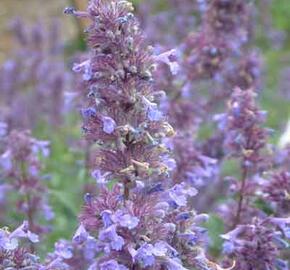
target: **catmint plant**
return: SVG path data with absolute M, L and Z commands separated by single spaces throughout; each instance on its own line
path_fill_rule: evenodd
M 89 269 L 186 269 L 194 267 L 198 269 L 216 269 L 218 266 L 207 259 L 202 244 L 206 239 L 206 230 L 199 225 L 208 219 L 206 214 L 197 214 L 188 204 L 189 199 L 196 195 L 197 191 L 184 182 L 174 183 L 169 176 L 175 161 L 171 160 L 168 142 L 175 132 L 166 119 L 158 104 L 165 98 L 164 93 L 156 89 L 153 76 L 156 66 L 161 62 L 172 67 L 171 52 L 155 56 L 151 47 L 147 45 L 134 15 L 132 4 L 127 1 L 116 0 L 110 1 L 94 0 L 89 2 L 87 12 L 77 11 L 73 8 L 67 8 L 64 12 L 80 17 L 85 17 L 91 20 L 91 24 L 87 29 L 90 58 L 74 66 L 74 70 L 83 74 L 83 78 L 88 84 L 88 105 L 82 112 L 84 121 L 83 128 L 87 140 L 96 142 L 96 150 L 92 162 L 93 170 L 92 174 L 99 186 L 98 196 L 94 196 L 89 193 L 84 196 L 85 203 L 80 218 L 81 225 L 96 239 L 98 248 L 95 260 Z
M 289 218 L 280 216 L 278 212 L 273 211 L 274 217 L 268 215 L 268 212 L 262 208 L 257 207 L 258 201 L 264 199 L 269 202 L 271 195 L 266 193 L 271 182 L 260 178 L 270 167 L 268 161 L 272 159 L 267 152 L 267 142 L 269 131 L 262 126 L 266 118 L 266 113 L 258 108 L 255 99 L 257 94 L 252 89 L 244 90 L 236 87 L 230 99 L 228 112 L 224 115 L 220 117 L 220 127 L 224 129 L 225 135 L 225 139 L 224 143 L 228 155 L 239 160 L 241 170 L 240 181 L 235 178 L 231 179 L 231 192 L 235 195 L 236 201 L 229 203 L 226 207 L 222 208 L 226 214 L 227 227 L 232 230 L 221 237 L 225 240 L 223 248 L 225 253 L 231 258 L 233 256 L 237 263 L 236 269 L 288 269 L 287 262 L 281 259 L 282 253 L 280 252 L 288 247 L 287 240 L 289 237 Z M 277 177 L 274 181 L 279 184 Z
M 41 269 L 40 259 L 29 251 L 29 247 L 25 244 L 20 243 L 21 240 L 24 239 L 31 243 L 36 243 L 39 241 L 37 235 L 33 233 L 29 230 L 29 226 L 27 221 L 24 221 L 23 224 L 13 231 L 9 232 L 8 228 L 0 229 L 0 269 Z
M 6 145 L 1 149 L 0 158 L 0 174 L 1 172 L 0 185 L 1 189 L 6 191 L 2 198 L 4 206 L 7 205 L 7 210 L 11 208 L 16 209 L 16 213 L 26 219 L 28 228 L 31 232 L 39 234 L 42 233 L 47 232 L 48 227 L 41 224 L 43 220 L 50 220 L 55 216 L 49 204 L 48 193 L 44 177 L 41 175 L 42 163 L 40 156 L 46 158 L 49 154 L 49 142 L 36 140 L 31 135 L 29 131 L 17 131 L 15 130 L 6 135 L 1 141 Z M 11 205 L 9 198 L 12 198 Z M 8 214 L 5 215 L 8 221 Z

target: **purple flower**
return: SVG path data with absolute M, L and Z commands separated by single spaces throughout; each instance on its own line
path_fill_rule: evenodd
M 90 107 L 82 110 L 82 114 L 84 118 L 88 118 L 96 116 L 96 112 L 95 108 L 92 108 Z
M 43 155 L 43 157 L 49 157 L 50 153 L 50 143 L 49 141 L 45 141 L 33 140 L 34 144 L 32 146 L 32 150 L 34 154 L 38 154 L 39 153 Z
M 28 228 L 29 226 L 27 221 L 24 221 L 22 225 L 15 230 L 10 234 L 10 238 L 25 238 L 29 239 L 32 243 L 36 243 L 39 242 L 39 238 L 38 235 L 35 234 L 28 230 Z
M 131 230 L 132 229 L 133 229 L 137 226 L 139 222 L 139 218 L 133 216 L 121 210 L 118 210 L 112 215 L 112 219 L 115 224 L 119 224 L 121 227 L 125 227 Z
M 69 259 L 73 257 L 73 247 L 68 241 L 62 240 L 55 244 L 55 253 L 59 256 L 64 259 Z
M 94 170 L 91 174 L 94 179 L 95 179 L 97 184 L 103 184 L 107 183 L 106 177 L 110 174 L 108 173 L 106 173 L 102 174 L 100 170 L 96 169 L 97 170 Z
M 190 246 L 194 246 L 197 243 L 198 237 L 195 233 L 191 232 L 186 232 L 188 233 L 182 233 L 177 236 L 188 245 Z
M 160 121 L 162 119 L 163 115 L 161 111 L 158 108 L 157 104 L 155 103 L 150 102 L 146 97 L 143 97 L 143 100 L 144 104 L 147 109 L 147 115 L 150 121 Z
M 112 118 L 105 116 L 102 117 L 103 127 L 103 131 L 108 134 L 112 134 L 115 130 L 116 126 L 116 123 Z
M 143 244 L 136 252 L 135 259 L 142 268 L 150 267 L 154 265 L 155 264 L 154 247 L 153 245 L 149 244 Z
M 2 168 L 6 171 L 10 171 L 12 168 L 12 164 L 11 155 L 10 151 L 7 151 L 3 153 L 0 157 L 0 164 Z
M 147 113 L 148 117 L 150 120 L 151 121 L 157 121 L 161 120 L 163 116 L 162 112 L 158 110 L 158 109 L 151 106 L 151 107 L 148 108 L 148 112 Z
M 164 63 L 168 65 L 172 74 L 175 75 L 177 74 L 179 70 L 179 66 L 176 60 L 176 51 L 174 48 L 173 50 L 167 51 L 157 56 L 156 55 L 156 60 Z
M 111 260 L 100 264 L 100 270 L 128 270 L 128 268 L 120 264 L 115 260 Z
M 270 222 L 274 224 L 280 228 L 283 232 L 286 238 L 290 239 L 290 217 L 286 218 L 282 218 L 272 217 L 268 219 L 270 220 Z
M 179 206 L 186 206 L 187 204 L 187 199 L 196 195 L 197 194 L 197 190 L 195 188 L 186 186 L 186 184 L 182 183 L 183 184 L 178 184 L 176 185 L 168 191 L 169 198 L 175 203 Z
M 101 214 L 102 219 L 105 227 L 106 228 L 112 225 L 113 224 L 112 217 L 112 212 L 109 210 L 104 210 Z
M 99 236 L 99 240 L 103 243 L 108 247 L 108 251 L 111 249 L 118 251 L 121 250 L 125 242 L 123 238 L 117 234 L 116 229 L 116 225 L 111 225 L 111 226 L 107 228 L 100 231 Z
M 77 243 L 81 243 L 87 240 L 87 239 L 89 235 L 88 233 L 82 224 L 81 223 L 73 237 L 73 241 L 76 241 Z
M 1 249 L 9 250 L 13 250 L 17 248 L 18 246 L 18 242 L 16 238 L 10 237 L 8 232 L 1 229 L 0 230 L 0 245 Z
M 4 137 L 6 135 L 8 126 L 7 125 L 6 123 L 2 122 L 0 122 L 0 137 Z

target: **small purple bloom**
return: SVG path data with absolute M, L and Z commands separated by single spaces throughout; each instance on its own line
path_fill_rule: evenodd
M 112 118 L 105 116 L 102 117 L 103 127 L 103 131 L 108 134 L 112 134 L 115 130 L 116 126 L 116 123 Z
M 176 51 L 177 50 L 173 49 L 169 51 L 167 51 L 157 56 L 156 59 L 157 61 L 162 62 L 168 65 L 172 74 L 175 75 L 178 73 L 179 69 L 179 64 L 177 62 Z
M 192 197 L 196 195 L 197 194 L 197 190 L 196 189 L 192 187 L 187 187 L 183 182 L 182 184 L 178 184 L 174 186 L 174 187 L 170 189 L 168 194 L 169 194 L 170 199 L 174 201 L 178 206 L 186 206 L 188 197 Z
M 55 253 L 62 258 L 67 259 L 69 259 L 73 257 L 73 248 L 71 244 L 67 241 L 63 240 L 61 240 L 55 244 Z
M 85 228 L 84 228 L 83 224 L 80 224 L 80 225 L 77 230 L 73 237 L 73 241 L 78 242 L 76 243 L 81 243 L 87 240 L 87 239 L 89 235 Z
M 99 236 L 99 240 L 104 243 L 109 245 L 109 249 L 112 249 L 117 251 L 121 250 L 125 242 L 123 238 L 117 234 L 116 229 L 116 225 L 113 225 L 101 231 L 100 232 Z
M 39 141 L 35 140 L 33 146 L 32 145 L 32 150 L 35 154 L 40 153 L 41 153 L 43 157 L 48 157 L 50 154 L 50 142 L 48 141 Z
M 7 132 L 7 128 L 8 128 L 7 124 L 3 122 L 0 122 L 0 138 L 5 136 Z
M 277 268 L 277 270 L 288 270 L 289 268 L 288 262 L 286 260 L 276 259 L 275 261 L 275 265 Z
M 184 241 L 185 241 L 186 244 L 190 246 L 194 246 L 197 242 L 198 238 L 196 234 L 192 232 L 187 232 L 189 233 L 181 233 L 177 236 Z
M 188 212 L 182 212 L 184 213 L 179 213 L 176 217 L 176 221 L 183 221 L 188 220 L 191 216 L 192 215 Z
M 138 225 L 139 221 L 139 219 L 138 218 L 126 213 L 125 213 L 121 210 L 117 210 L 112 216 L 112 220 L 116 223 L 123 227 L 125 227 L 131 230 L 132 229 L 133 229 Z
M 7 151 L 3 153 L 0 157 L 0 166 L 6 171 L 10 171 L 12 169 L 12 165 L 11 152 L 9 151 Z
M 32 243 L 36 243 L 39 242 L 39 239 L 37 235 L 28 230 L 28 222 L 26 221 L 24 221 L 22 225 L 12 232 L 10 235 L 11 238 L 25 238 L 29 239 Z
M 153 266 L 155 262 L 155 256 L 153 255 L 154 251 L 154 249 L 153 245 L 149 244 L 145 243 L 147 244 L 143 244 L 137 251 L 135 256 L 135 260 L 139 263 L 142 268 Z
M 160 112 L 157 108 L 151 107 L 149 107 L 148 110 L 147 114 L 150 121 L 160 121 L 158 120 L 162 119 L 163 115 L 161 111 Z
M 96 112 L 95 108 L 90 107 L 82 110 L 82 114 L 84 118 L 88 118 L 96 116 Z
M 74 14 L 76 11 L 77 10 L 73 7 L 66 7 L 63 12 L 65 13 L 63 14 Z
M 106 210 L 101 213 L 102 218 L 105 228 L 106 228 L 112 225 L 113 224 L 112 217 L 112 212 L 110 210 Z
M 100 170 L 97 169 L 95 170 L 91 173 L 91 176 L 95 179 L 97 184 L 106 184 L 107 182 L 106 178 L 109 174 L 110 173 L 106 173 L 102 174 Z
M 112 260 L 105 262 L 100 265 L 100 270 L 128 270 L 128 268 L 120 264 L 115 260 Z

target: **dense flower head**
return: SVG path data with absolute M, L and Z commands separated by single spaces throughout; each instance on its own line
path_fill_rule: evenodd
M 34 232 L 40 233 L 45 229 L 36 222 L 35 224 L 35 218 L 39 219 L 41 217 L 47 220 L 51 220 L 54 215 L 52 210 L 48 203 L 48 198 L 46 193 L 46 186 L 43 181 L 41 174 L 42 165 L 40 156 L 45 157 L 49 156 L 49 142 L 45 141 L 39 141 L 32 137 L 29 131 L 17 131 L 15 130 L 10 132 L 7 136 L 2 139 L 5 145 L 1 152 L 0 159 L 1 187 L 6 187 L 6 193 L 18 192 L 18 197 L 16 203 L 17 211 L 25 215 L 29 223 L 29 229 Z M 5 195 L 7 207 L 11 207 L 8 202 L 8 194 Z
M 90 59 L 74 66 L 74 71 L 83 73 L 83 79 L 88 82 L 89 90 L 87 102 L 89 106 L 82 110 L 84 122 L 83 129 L 88 140 L 99 144 L 93 166 L 101 170 L 102 174 L 106 173 L 107 178 L 117 177 L 124 182 L 133 182 L 140 177 L 166 174 L 168 170 L 163 160 L 167 157 L 167 149 L 162 145 L 161 140 L 166 137 L 171 136 L 175 133 L 159 109 L 158 104 L 163 93 L 154 89 L 152 73 L 159 61 L 164 61 L 164 56 L 154 56 L 151 48 L 147 46 L 139 29 L 139 25 L 132 13 L 133 6 L 125 1 L 113 1 L 109 4 L 105 1 L 90 1 L 87 13 L 72 11 L 77 16 L 86 16 L 95 22 L 87 29 L 88 37 L 88 42 L 91 52 Z M 95 21 L 99 22 L 96 28 Z
M 0 263 L 1 269 L 30 269 L 34 270 L 39 269 L 40 265 L 40 261 L 38 257 L 33 254 L 29 251 L 29 246 L 26 245 L 26 243 L 20 243 L 20 239 L 27 239 L 29 242 L 34 243 L 38 242 L 38 236 L 34 234 L 28 230 L 28 223 L 26 220 L 23 224 L 13 231 L 11 232 L 6 228 L 0 229 Z
M 225 146 L 229 154 L 236 157 L 241 158 L 243 162 L 243 166 L 255 168 L 262 161 L 263 157 L 261 151 L 265 148 L 268 132 L 262 125 L 264 123 L 266 116 L 266 112 L 258 109 L 255 100 L 256 94 L 252 89 L 242 90 L 239 88 L 235 88 L 232 94 L 229 104 L 228 114 L 219 116 L 221 129 L 224 129 L 226 133 Z
M 265 201 L 271 204 L 275 211 L 275 213 L 278 213 L 283 216 L 285 214 L 289 213 L 290 193 L 290 175 L 288 171 L 283 171 L 272 174 L 268 177 L 262 181 L 261 185 Z
M 100 257 L 96 262 L 99 267 L 106 264 L 111 265 L 113 259 L 124 267 L 136 267 L 152 269 L 170 269 L 171 264 L 182 269 L 183 263 L 194 265 L 200 259 L 196 258 L 200 253 L 199 247 L 206 239 L 206 230 L 198 225 L 207 220 L 207 215 L 202 214 L 198 215 L 188 207 L 188 202 L 190 198 L 196 194 L 196 190 L 184 184 L 178 184 L 163 192 L 160 192 L 162 187 L 153 186 L 145 189 L 137 186 L 131 194 L 130 199 L 125 201 L 122 192 L 121 186 L 115 185 L 111 191 L 104 187 L 100 191 L 98 196 L 92 196 L 86 195 L 85 200 L 86 202 L 80 217 L 81 222 L 86 229 L 94 236 L 98 230 L 97 243 L 101 251 L 105 252 L 105 256 Z
M 228 65 L 228 70 L 226 70 L 225 79 L 225 83 L 226 83 L 225 87 L 228 89 L 232 89 L 238 87 L 244 90 L 251 88 L 257 89 L 260 85 L 261 71 L 261 61 L 262 63 L 261 57 L 258 52 L 254 51 L 250 53 L 245 53 L 241 58 L 237 64 L 232 64 Z
M 218 172 L 217 160 L 210 158 L 206 156 L 192 144 L 190 146 L 190 141 L 185 138 L 181 136 L 177 136 L 173 139 L 174 149 L 174 155 L 176 161 L 175 170 L 173 170 L 173 178 L 175 182 L 184 181 L 195 187 L 200 188 L 204 186 L 209 182 L 213 182 Z
M 189 35 L 183 46 L 186 56 L 185 69 L 188 73 L 188 77 L 192 80 L 208 78 L 217 78 L 217 75 L 222 71 L 225 66 L 227 59 L 240 51 L 240 47 L 247 41 L 249 32 L 248 25 L 249 15 L 248 8 L 249 10 L 248 4 L 244 1 L 236 0 L 232 1 L 214 0 L 209 2 L 205 11 L 202 17 L 202 21 L 200 29 L 196 32 Z
M 99 249 L 97 242 L 85 229 L 82 224 L 81 224 L 75 233 L 72 240 L 60 240 L 55 243 L 54 251 L 47 256 L 45 262 L 45 270 L 51 270 L 55 269 L 66 270 L 91 269 L 90 267 L 94 262 L 95 257 Z
M 210 35 L 206 32 L 200 32 L 196 33 L 193 33 L 187 37 L 185 51 L 188 51 L 188 56 L 186 57 L 185 68 L 188 72 L 188 76 L 190 80 L 205 79 L 210 79 L 215 77 L 218 72 L 222 69 L 224 62 L 228 55 L 228 52 L 226 48 L 225 40 L 216 40 L 214 36 Z
M 225 241 L 223 247 L 223 251 L 230 256 L 234 257 L 237 263 L 235 269 L 255 269 L 259 270 L 266 269 L 278 269 L 276 270 L 288 269 L 287 262 L 279 258 L 279 251 L 288 247 L 288 243 L 283 238 L 283 234 L 274 218 L 269 218 L 265 220 L 255 220 L 252 224 L 246 225 L 239 225 L 233 230 L 222 236 Z M 284 219 L 281 223 L 285 222 L 289 224 L 289 220 Z
M 185 265 L 195 266 L 200 261 L 208 262 L 205 256 L 198 257 L 203 251 L 201 247 L 207 231 L 198 225 L 206 220 L 206 215 L 199 216 L 189 205 L 189 199 L 197 194 L 196 189 L 183 182 L 175 184 L 168 178 L 170 170 L 174 170 L 175 162 L 170 157 L 170 138 L 175 132 L 167 122 L 158 104 L 165 99 L 164 93 L 155 89 L 153 73 L 157 65 L 166 63 L 173 74 L 178 70 L 172 50 L 155 56 L 151 48 L 146 45 L 136 19 L 132 13 L 132 5 L 126 1 L 116 0 L 109 2 L 100 0 L 89 2 L 88 12 L 81 12 L 66 8 L 65 12 L 78 16 L 90 18 L 94 23 L 87 29 L 88 41 L 91 51 L 90 59 L 74 66 L 74 70 L 82 74 L 89 87 L 87 106 L 82 112 L 84 123 L 83 127 L 87 140 L 98 143 L 92 160 L 94 169 L 91 175 L 96 179 L 99 189 L 97 196 L 86 194 L 84 207 L 80 217 L 81 224 L 96 238 L 99 250 L 91 269 L 176 269 L 185 269 Z M 114 185 L 110 190 L 106 184 Z
M 246 1 L 240 0 L 213 0 L 209 2 L 206 13 L 204 14 L 205 20 L 205 25 L 212 30 L 215 35 L 224 35 L 229 37 L 234 35 L 238 35 L 245 40 L 248 36 L 247 29 L 249 7 Z

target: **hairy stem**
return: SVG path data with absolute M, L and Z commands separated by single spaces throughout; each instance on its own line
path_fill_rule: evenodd
M 33 217 L 34 215 L 32 207 L 31 198 L 29 193 L 28 192 L 25 196 L 25 198 L 27 205 L 27 210 L 26 212 L 29 230 L 33 232 L 34 232 L 34 222 Z M 21 162 L 20 166 L 21 168 L 21 180 L 22 184 L 26 184 L 23 182 L 25 182 L 27 178 L 26 171 L 26 167 L 24 162 Z M 34 253 L 35 249 L 34 245 L 32 242 L 30 245 L 30 249 L 31 253 Z
M 240 222 L 242 209 L 243 209 L 243 204 L 245 192 L 246 183 L 248 172 L 247 168 L 243 166 L 242 171 L 241 188 L 239 194 L 238 206 L 236 215 L 233 227 L 235 228 Z

